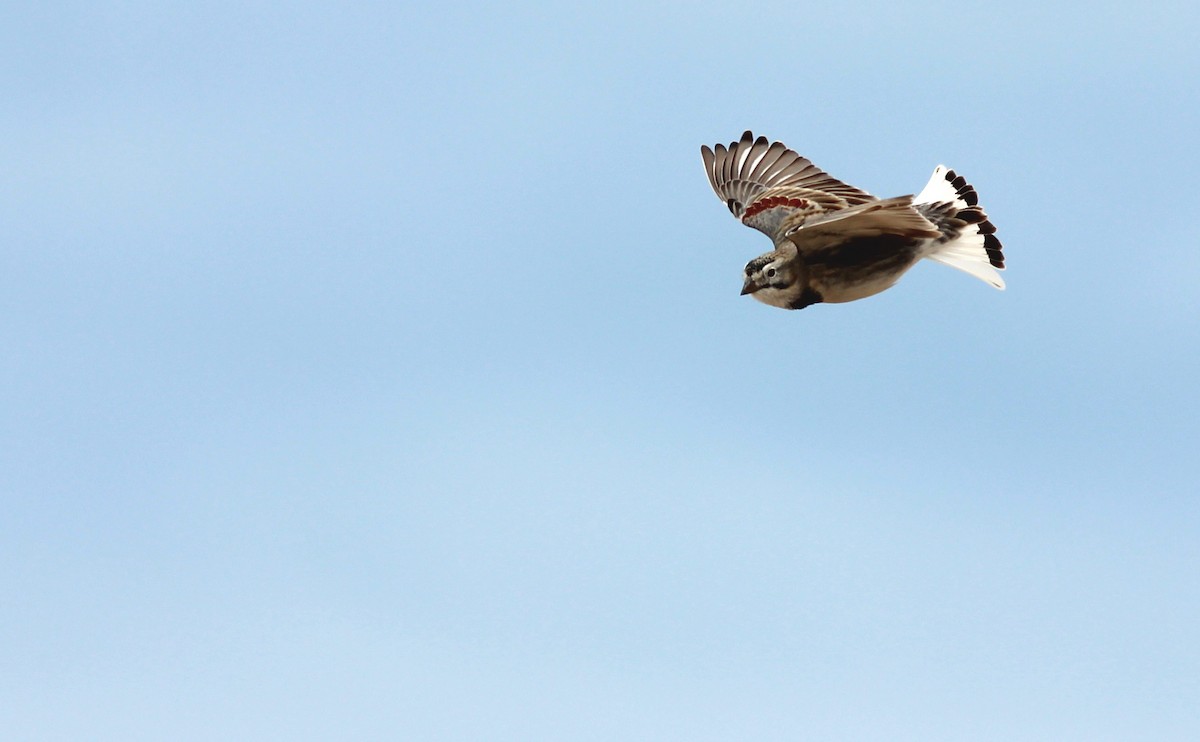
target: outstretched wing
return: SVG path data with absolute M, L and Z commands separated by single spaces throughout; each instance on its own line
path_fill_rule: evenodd
M 751 131 L 746 131 L 740 140 L 729 145 L 718 144 L 712 149 L 703 145 L 701 151 L 706 171 L 713 190 L 739 220 L 772 236 L 784 219 L 802 211 L 818 214 L 874 201 L 875 197 L 828 175 L 808 160 L 779 142 L 769 143 L 765 136 L 755 139 Z

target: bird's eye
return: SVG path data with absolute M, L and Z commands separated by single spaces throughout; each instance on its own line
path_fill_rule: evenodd
M 766 272 L 766 277 L 772 278 L 776 276 L 777 272 L 775 268 L 768 268 Z

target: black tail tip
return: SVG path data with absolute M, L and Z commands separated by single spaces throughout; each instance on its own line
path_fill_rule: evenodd
M 945 179 L 955 190 L 956 196 L 966 202 L 968 206 L 977 206 L 979 202 L 978 194 L 973 186 L 967 182 L 963 176 L 959 175 L 952 169 L 948 169 L 945 175 Z

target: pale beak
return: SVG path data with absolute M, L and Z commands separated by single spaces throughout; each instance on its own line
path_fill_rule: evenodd
M 740 293 L 742 295 L 752 294 L 760 288 L 754 283 L 752 279 L 747 278 L 744 284 Z

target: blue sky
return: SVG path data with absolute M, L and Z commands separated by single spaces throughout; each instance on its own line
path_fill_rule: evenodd
M 0 559 L 0 723 L 9 739 L 836 740 L 1195 739 L 1200 732 L 1200 298 L 1200 248 L 1193 223 L 1200 122 L 1196 10 L 1188 4 L 831 4 L 341 5 L 49 3 L 3 10 L 0 141 Z M 729 217 L 703 177 L 698 146 L 736 139 L 745 128 L 784 141 L 836 176 L 881 196 L 916 192 L 943 161 L 976 184 L 1007 249 L 1006 293 L 933 263 L 916 267 L 895 289 L 862 302 L 786 313 L 738 296 L 742 264 L 771 246 Z

